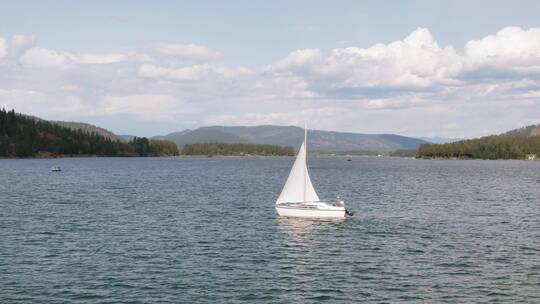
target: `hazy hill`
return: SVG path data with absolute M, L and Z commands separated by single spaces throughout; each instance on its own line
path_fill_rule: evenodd
M 116 135 L 116 134 L 106 129 L 87 123 L 80 122 L 60 121 L 47 120 L 31 115 L 20 113 L 16 113 L 21 116 L 22 116 L 39 121 L 44 121 L 64 127 L 73 130 L 79 130 L 83 131 L 87 133 L 95 133 L 104 137 L 108 139 L 127 142 L 133 140 L 134 136 L 128 139 L 127 139 L 120 135 Z
M 162 138 L 173 141 L 181 148 L 185 144 L 214 142 L 267 144 L 283 146 L 291 146 L 298 148 L 303 139 L 304 131 L 302 128 L 291 126 L 279 126 L 265 125 L 250 127 L 243 126 L 233 127 L 218 126 L 204 127 L 193 130 L 188 130 L 172 133 L 158 138 Z M 308 141 L 310 151 L 393 151 L 401 149 L 416 149 L 422 144 L 428 143 L 424 140 L 391 134 L 367 134 L 314 130 L 309 130 Z
M 500 135 L 504 136 L 525 137 L 535 136 L 539 136 L 540 134 L 540 124 L 535 124 L 537 125 L 531 125 L 509 131 Z
M 204 127 L 193 130 L 186 130 L 178 132 L 171 133 L 165 136 L 158 136 L 153 138 L 169 140 L 175 142 L 180 150 L 185 144 L 202 143 L 211 143 L 215 142 L 226 143 L 254 143 L 250 141 L 243 138 L 232 133 L 220 131 L 221 130 L 211 129 L 211 127 Z
M 437 137 L 420 137 L 420 139 L 424 140 L 430 143 L 439 144 L 449 143 L 459 141 L 464 139 L 462 138 L 455 138 Z
M 134 139 L 125 140 L 123 137 L 119 136 L 108 130 L 91 124 L 79 122 L 56 121 L 49 121 L 49 122 L 74 130 L 80 130 L 84 131 L 88 133 L 95 133 L 112 140 L 124 141 L 128 141 Z

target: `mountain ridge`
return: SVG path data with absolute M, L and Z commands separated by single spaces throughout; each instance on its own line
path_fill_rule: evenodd
M 51 123 L 55 124 L 75 130 L 81 130 L 85 131 L 89 133 L 94 132 L 106 138 L 123 142 L 126 142 L 130 140 L 125 140 L 122 136 L 118 135 L 107 129 L 91 124 L 82 122 L 64 121 L 48 121 Z
M 529 137 L 539 136 L 540 134 L 540 124 L 532 124 L 534 125 L 530 125 L 508 131 L 501 134 L 499 136 Z
M 293 126 L 266 125 L 250 126 L 225 126 L 213 125 L 173 132 L 162 136 L 154 136 L 153 139 L 163 139 L 175 142 L 179 149 L 188 144 L 207 143 L 252 144 L 265 144 L 283 146 L 291 146 L 298 149 L 303 140 L 304 128 Z M 348 132 L 316 130 L 310 129 L 308 141 L 311 152 L 336 152 L 357 151 L 380 152 L 391 152 L 399 150 L 415 150 L 421 145 L 430 142 L 422 139 L 392 134 L 368 134 Z M 88 123 L 78 122 L 45 120 L 31 115 L 26 116 L 39 121 L 45 121 L 75 130 L 81 130 L 89 133 L 93 132 L 109 139 L 122 142 L 128 142 L 134 139 L 134 135 L 118 135 L 106 129 Z
M 186 144 L 215 142 L 232 143 L 270 144 L 274 145 L 299 147 L 303 139 L 304 130 L 300 127 L 292 126 L 261 125 L 257 126 L 218 126 L 214 125 L 174 132 L 161 136 L 153 137 L 170 140 L 176 143 L 179 148 Z M 331 152 L 346 151 L 374 151 L 387 152 L 405 149 L 416 149 L 421 145 L 429 142 L 420 139 L 393 134 L 369 134 L 345 132 L 316 130 L 308 129 L 308 142 L 311 151 Z
M 111 131 L 107 129 L 88 123 L 83 122 L 67 121 L 49 120 L 45 119 L 32 115 L 21 113 L 16 114 L 38 121 L 47 122 L 54 124 L 74 130 L 80 130 L 84 131 L 88 133 L 92 133 L 93 132 L 102 136 L 108 139 L 120 141 L 125 142 L 132 140 L 126 140 L 122 135 L 118 135 Z

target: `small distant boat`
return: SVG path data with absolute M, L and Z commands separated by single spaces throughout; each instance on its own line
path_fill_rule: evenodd
M 63 170 L 58 166 L 55 166 L 51 168 L 51 171 L 54 172 L 59 172 Z
M 347 161 L 352 161 L 352 159 L 347 159 Z
M 275 207 L 278 214 L 285 217 L 316 218 L 343 218 L 347 215 L 352 215 L 354 214 L 346 209 L 344 201 L 337 197 L 336 201 L 321 201 L 318 196 L 312 184 L 308 173 L 306 161 L 306 155 L 307 129 L 305 129 L 305 134 L 304 141 L 301 146 L 282 191 L 276 202 Z

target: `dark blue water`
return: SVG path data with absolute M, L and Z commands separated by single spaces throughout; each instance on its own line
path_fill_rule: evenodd
M 0 303 L 55 303 L 66 302 L 89 303 L 346 303 L 357 302 L 540 303 L 540 162 L 510 161 L 439 161 L 379 158 L 355 158 L 350 163 L 343 158 L 310 158 L 309 163 L 313 182 L 321 197 L 334 197 L 339 193 L 356 215 L 345 221 L 310 221 L 279 219 L 273 206 L 292 164 L 293 158 L 90 158 L 86 159 L 0 160 Z M 53 165 L 60 165 L 64 171 L 57 173 L 49 172 Z

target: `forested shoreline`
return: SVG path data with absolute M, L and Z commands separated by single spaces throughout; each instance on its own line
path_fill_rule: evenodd
M 418 157 L 423 158 L 446 158 L 469 159 L 534 159 L 540 155 L 540 136 L 510 136 L 506 135 L 497 135 L 484 137 L 476 139 L 464 140 L 456 142 L 443 144 L 424 144 L 419 147 L 418 152 Z
M 193 144 L 188 144 L 183 147 L 181 154 L 189 156 L 205 155 L 206 156 L 294 156 L 295 152 L 294 148 L 290 146 L 285 147 L 281 146 L 264 144 L 248 144 L 240 143 L 236 144 L 218 143 L 197 143 Z
M 48 157 L 71 156 L 169 156 L 178 155 L 178 150 L 175 143 L 164 140 L 157 140 L 135 137 L 131 142 L 123 142 L 107 138 L 102 135 L 84 130 L 67 128 L 44 120 L 40 120 L 17 113 L 13 110 L 9 111 L 1 108 L 0 113 L 0 157 Z
M 135 156 L 174 156 L 178 155 L 191 156 L 295 156 L 294 147 L 265 144 L 225 143 L 216 142 L 185 144 L 181 152 L 173 141 L 159 139 L 150 139 L 143 137 L 135 137 L 129 142 L 121 140 L 95 132 L 88 128 L 73 128 L 78 125 L 71 123 L 69 127 L 56 123 L 17 113 L 13 110 L 0 109 L 0 157 L 9 158 L 63 157 L 120 156 L 128 157 Z M 532 125 L 499 135 L 495 135 L 443 144 L 422 144 L 417 151 L 411 150 L 400 150 L 384 153 L 384 155 L 405 157 L 463 159 L 540 159 L 540 125 Z M 332 155 L 379 155 L 379 152 L 351 151 L 330 153 Z

